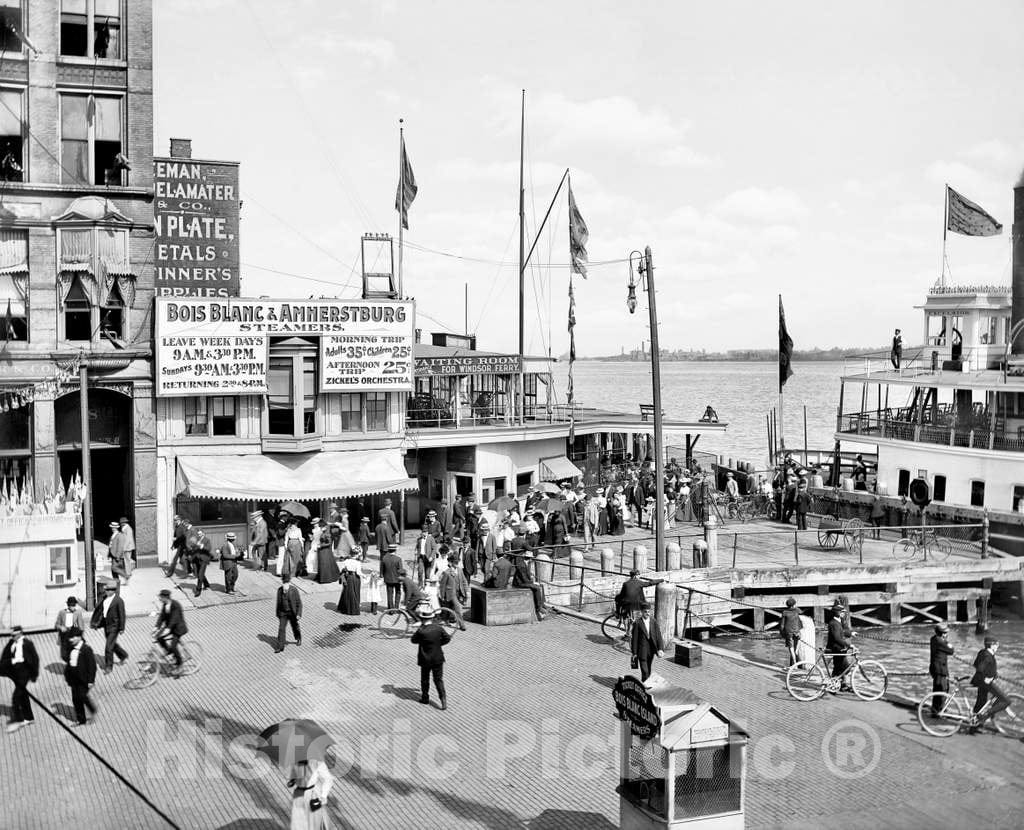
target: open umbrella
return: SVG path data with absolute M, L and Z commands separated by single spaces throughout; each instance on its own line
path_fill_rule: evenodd
M 280 511 L 285 511 L 294 516 L 302 517 L 308 519 L 312 517 L 308 509 L 303 505 L 293 501 L 289 501 L 281 504 L 279 508 Z
M 320 725 L 313 721 L 304 719 L 287 719 L 264 730 L 259 736 L 260 742 L 256 750 L 266 754 L 282 768 L 289 768 L 297 763 L 314 759 L 323 761 L 327 751 L 335 742 Z
M 533 508 L 544 513 L 546 513 L 564 510 L 566 504 L 560 499 L 551 497 L 540 500 Z
M 556 495 L 560 493 L 561 489 L 558 485 L 551 482 L 543 482 L 536 487 L 539 491 L 547 495 Z
M 518 509 L 518 500 L 514 497 L 510 495 L 505 495 L 496 498 L 488 503 L 488 509 L 497 511 L 506 510 L 510 510 L 514 508 Z

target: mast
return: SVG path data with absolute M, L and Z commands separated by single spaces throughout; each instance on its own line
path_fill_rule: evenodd
M 398 266 L 397 291 L 399 299 L 403 299 L 403 212 L 400 206 L 398 221 Z M 400 130 L 400 141 L 399 164 L 400 172 L 399 193 L 403 206 L 405 193 L 404 172 L 405 167 L 404 160 L 404 130 L 403 126 L 404 119 L 399 118 Z
M 945 284 L 946 262 L 946 250 L 947 242 L 948 220 L 949 188 L 948 183 L 945 185 L 944 204 L 943 246 L 942 249 L 942 260 L 940 264 L 940 269 L 939 286 L 944 288 Z
M 525 117 L 525 89 L 522 89 L 521 105 L 520 177 L 519 182 L 519 257 L 518 261 L 519 271 L 519 338 L 518 342 L 520 362 L 518 389 L 520 424 L 525 424 L 525 372 L 524 368 L 525 346 L 525 206 L 524 173 Z

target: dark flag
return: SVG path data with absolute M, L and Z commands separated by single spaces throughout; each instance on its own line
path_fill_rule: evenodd
M 999 235 L 1002 230 L 1002 224 L 997 221 L 981 207 L 961 195 L 947 185 L 947 230 L 969 236 L 985 237 Z
M 13 323 L 11 300 L 8 297 L 6 312 L 3 325 L 4 337 L 3 339 L 9 341 L 16 339 L 16 334 Z
M 400 181 L 396 192 L 395 209 L 400 213 L 402 229 L 409 229 L 408 218 L 408 211 L 417 194 L 418 189 L 407 153 L 403 137 L 401 141 L 400 164 Z
M 588 254 L 585 246 L 589 240 L 588 228 L 577 207 L 572 190 L 570 179 L 568 187 L 569 211 L 569 241 L 571 265 L 571 271 L 577 273 L 586 278 L 587 274 Z
M 780 394 L 789 377 L 794 374 L 791 366 L 793 347 L 793 341 L 787 330 L 781 294 L 779 300 L 779 388 Z

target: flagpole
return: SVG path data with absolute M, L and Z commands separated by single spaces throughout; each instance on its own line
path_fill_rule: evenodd
M 780 376 L 779 393 L 779 405 L 777 427 L 777 450 L 785 450 L 784 435 L 784 386 Z M 780 293 L 779 301 L 780 313 L 782 308 L 782 299 Z
M 520 154 L 519 207 L 519 351 L 520 364 L 518 397 L 519 405 L 520 425 L 525 425 L 525 295 L 525 206 L 524 173 L 525 117 L 525 88 L 521 94 L 521 131 Z
M 945 186 L 944 213 L 942 256 L 940 266 L 940 273 L 939 286 L 944 288 L 945 284 L 946 260 L 947 232 L 948 228 L 949 188 L 948 183 Z
M 399 188 L 400 200 L 398 238 L 398 275 L 397 286 L 399 299 L 403 298 L 403 235 L 405 197 L 404 174 L 404 130 L 403 125 L 404 119 L 400 118 L 400 148 L 399 157 L 400 177 Z

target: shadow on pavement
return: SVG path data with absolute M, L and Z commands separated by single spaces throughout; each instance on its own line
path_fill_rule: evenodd
M 618 678 L 612 677 L 608 677 L 591 674 L 590 677 L 596 683 L 607 688 L 614 688 Z
M 416 701 L 420 700 L 420 690 L 415 688 L 407 687 L 398 687 L 393 684 L 385 684 L 380 688 L 384 694 L 389 694 L 403 700 Z
M 262 642 L 276 649 L 277 645 L 277 638 L 266 634 L 261 633 L 257 635 L 257 639 Z
M 64 662 L 53 662 L 46 665 L 46 671 L 53 674 L 58 675 L 63 675 L 64 671 Z
M 614 830 L 618 825 L 614 824 L 599 813 L 549 809 L 544 811 L 525 825 L 528 830 Z

